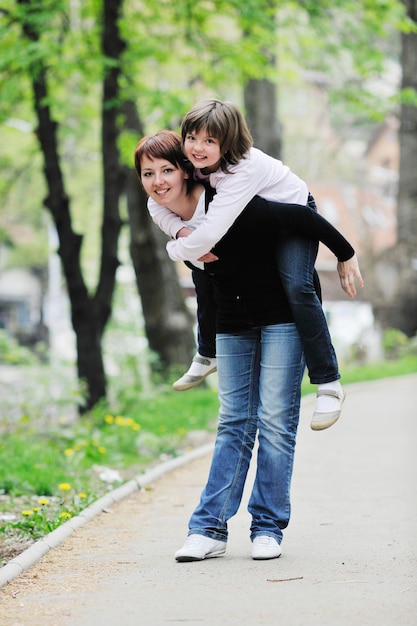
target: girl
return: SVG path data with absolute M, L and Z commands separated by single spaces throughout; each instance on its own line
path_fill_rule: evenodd
M 172 165 L 184 168 L 183 164 L 176 161 L 173 155 L 162 164 L 165 168 L 156 173 L 153 163 L 146 162 L 144 168 L 143 157 L 149 161 L 158 158 L 159 153 L 155 146 L 148 154 L 144 154 L 144 148 L 149 138 L 145 138 L 138 144 L 135 154 L 135 165 L 147 192 L 150 196 L 149 207 L 152 217 L 161 228 L 167 233 L 181 237 L 175 241 L 167 244 L 168 249 L 173 244 L 186 244 L 191 241 L 190 247 L 193 251 L 190 255 L 194 264 L 198 258 L 211 263 L 216 257 L 211 253 L 203 256 L 203 251 L 211 249 L 217 239 L 221 238 L 230 226 L 229 219 L 225 220 L 225 216 L 229 217 L 228 209 L 220 202 L 221 212 L 214 206 L 220 195 L 221 183 L 226 184 L 230 179 L 233 183 L 242 176 L 239 172 L 240 161 L 236 168 L 236 172 L 232 175 L 228 171 L 220 173 L 216 171 L 216 175 L 210 176 L 210 183 L 217 183 L 220 178 L 216 196 L 210 206 L 210 210 L 206 215 L 201 209 L 193 214 L 189 195 L 186 202 L 183 198 L 179 203 L 177 196 L 173 205 L 172 198 L 172 186 L 168 176 L 172 173 Z M 315 353 L 313 343 L 319 338 L 323 344 L 322 335 L 328 333 L 327 327 L 322 309 L 313 287 L 310 294 L 310 287 L 301 294 L 303 298 L 314 312 L 316 317 L 321 313 L 325 328 L 321 333 L 310 331 L 310 325 L 315 325 L 315 319 L 309 311 L 305 312 L 301 306 L 292 305 L 292 311 L 295 319 L 297 311 L 300 321 L 300 325 L 302 329 L 309 331 L 311 336 L 303 342 L 303 347 L 306 351 L 306 346 L 313 355 L 310 359 L 310 374 L 311 382 L 324 383 L 320 385 L 318 399 L 321 400 L 325 394 L 331 399 L 337 400 L 337 404 L 317 407 L 313 417 L 312 428 L 316 430 L 326 428 L 334 423 L 340 415 L 341 408 L 344 398 L 344 394 L 340 387 L 338 380 L 340 376 L 335 365 L 336 372 L 331 371 L 329 375 L 323 367 L 321 374 L 323 378 L 327 377 L 334 380 L 314 380 L 314 376 L 320 375 L 312 373 L 313 367 L 319 370 L 320 361 Z M 224 146 L 229 147 L 229 143 L 225 144 L 214 138 L 214 130 L 207 120 L 203 130 L 198 126 L 188 133 L 188 123 L 195 123 L 193 113 L 191 122 L 186 115 L 183 125 L 183 147 L 190 161 L 194 153 L 198 153 L 198 159 L 204 161 L 204 152 L 210 156 L 207 167 L 211 168 L 219 163 L 219 155 Z M 352 296 L 356 293 L 354 279 L 355 275 L 363 285 L 354 251 L 351 247 L 347 255 L 345 249 L 343 258 L 339 256 L 339 272 L 344 289 Z M 288 283 L 292 271 L 300 268 L 296 276 L 301 275 L 300 256 L 304 267 L 310 259 L 306 260 L 302 254 L 297 254 L 291 264 L 288 272 L 284 271 L 288 266 L 287 244 L 293 240 L 287 237 L 280 243 L 279 250 L 278 266 L 280 270 L 280 274 L 287 277 Z M 282 177 L 289 178 L 289 186 L 302 188 L 300 180 L 287 169 L 282 166 L 285 171 Z M 255 154 L 255 162 L 260 155 L 261 162 L 281 163 L 253 148 L 250 151 L 250 155 Z M 309 252 L 309 240 L 302 239 L 296 242 L 295 251 L 305 246 Z M 330 226 L 325 220 L 311 210 L 304 207 L 308 215 L 316 215 L 317 220 Z M 294 223 L 298 218 L 298 214 L 294 213 L 290 217 L 287 210 L 286 215 L 287 219 L 292 218 L 291 229 L 298 226 Z M 183 228 L 190 225 L 190 219 L 193 226 L 200 224 L 193 232 Z M 235 129 L 234 137 L 241 124 L 246 129 L 244 122 L 238 115 L 239 124 Z M 191 150 L 187 149 L 188 143 L 197 143 L 198 147 Z M 222 105 L 221 110 L 223 116 L 224 111 L 236 110 L 228 104 L 225 110 Z M 329 350 L 335 362 L 334 352 L 329 338 Z M 218 121 L 219 115 L 215 115 L 215 128 L 221 127 Z M 249 155 L 247 159 L 242 159 L 243 166 L 252 161 Z M 205 239 L 204 232 L 208 237 L 208 244 L 201 243 L 201 238 Z M 205 132 L 203 145 L 200 147 L 201 132 Z M 334 389 L 328 387 L 327 382 L 333 382 Z M 303 236 L 311 236 L 311 231 L 306 231 Z M 190 181 L 191 172 L 187 172 L 187 180 Z M 236 207 L 232 207 L 232 215 L 237 212 Z M 314 269 L 314 258 L 311 270 L 311 276 Z M 316 250 L 319 243 L 316 240 L 314 244 Z M 215 215 L 215 219 L 211 218 L 212 209 Z M 180 236 L 190 233 L 186 238 Z M 222 226 L 219 231 L 218 226 L 219 222 Z M 271 171 L 269 178 L 274 178 Z M 302 198 L 300 190 L 298 197 Z M 192 193 L 196 193 L 197 186 Z M 210 233 L 215 230 L 214 236 Z M 286 292 L 290 290 L 287 285 Z M 210 137 L 205 137 L 208 132 Z M 207 151 L 203 146 L 208 146 Z M 197 238 L 197 243 L 192 242 Z M 200 236 L 203 229 L 203 237 Z M 213 111 L 212 106 L 209 113 Z M 214 164 L 210 165 L 213 159 Z M 233 220 L 238 216 L 234 215 Z M 281 224 L 281 228 L 286 226 Z M 340 237 L 339 233 L 333 229 Z M 265 167 L 262 171 L 265 173 Z

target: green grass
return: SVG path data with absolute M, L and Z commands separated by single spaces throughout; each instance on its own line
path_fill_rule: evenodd
M 383 361 L 366 365 L 341 367 L 342 378 L 340 382 L 344 385 L 360 382 L 364 382 L 414 373 L 417 373 L 417 355 L 406 355 L 399 359 L 390 361 Z M 302 394 L 315 393 L 315 386 L 311 386 L 306 376 L 303 381 L 302 390 Z
M 175 456 L 189 446 L 187 436 L 193 431 L 215 431 L 218 408 L 217 391 L 212 387 L 199 387 L 184 393 L 177 393 L 166 387 L 155 391 L 154 395 L 144 397 L 132 390 L 121 395 L 118 411 L 110 411 L 106 406 L 99 406 L 89 415 L 76 420 L 47 420 L 40 425 L 38 411 L 36 420 L 30 419 L 30 410 L 19 421 L 3 424 L 0 442 L 0 521 L 0 532 L 8 541 L 33 540 L 46 534 L 77 513 L 117 484 L 136 475 L 157 461 Z M 342 367 L 344 385 L 417 372 L 417 355 L 409 355 L 397 360 L 356 367 Z M 309 384 L 306 375 L 302 387 L 302 395 L 315 393 L 316 387 Z

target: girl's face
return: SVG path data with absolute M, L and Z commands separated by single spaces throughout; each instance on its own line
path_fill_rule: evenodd
M 187 185 L 186 181 L 189 177 L 186 172 L 166 159 L 151 159 L 144 155 L 141 159 L 140 163 L 141 171 L 141 182 L 147 194 L 160 205 L 168 207 L 187 195 Z
M 204 169 L 207 173 L 211 173 L 215 171 L 220 167 L 222 157 L 219 140 L 208 135 L 206 131 L 203 129 L 198 132 L 190 132 L 185 137 L 183 148 L 185 155 L 195 168 Z

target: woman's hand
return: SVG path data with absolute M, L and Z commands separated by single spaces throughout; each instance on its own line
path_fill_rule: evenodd
M 364 282 L 360 271 L 356 253 L 355 255 L 345 262 L 338 262 L 337 267 L 342 288 L 351 299 L 356 295 L 356 278 L 361 289 L 364 285 Z
M 190 235 L 193 231 L 193 230 L 187 227 L 183 227 L 177 232 L 176 237 L 177 239 L 181 237 L 186 237 Z
M 207 263 L 213 262 L 218 260 L 218 257 L 212 253 L 210 252 L 207 253 L 198 259 L 198 261 L 202 262 Z

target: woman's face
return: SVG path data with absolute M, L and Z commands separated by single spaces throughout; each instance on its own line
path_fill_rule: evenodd
M 182 199 L 187 193 L 187 185 L 186 181 L 189 177 L 186 172 L 166 159 L 151 159 L 144 155 L 141 159 L 140 163 L 141 169 L 141 182 L 147 194 L 160 205 L 168 207 L 177 201 Z
M 206 170 L 208 174 L 215 171 L 220 167 L 222 157 L 219 140 L 208 135 L 206 131 L 203 129 L 198 132 L 191 132 L 186 135 L 184 141 L 183 150 L 187 158 L 195 168 Z

